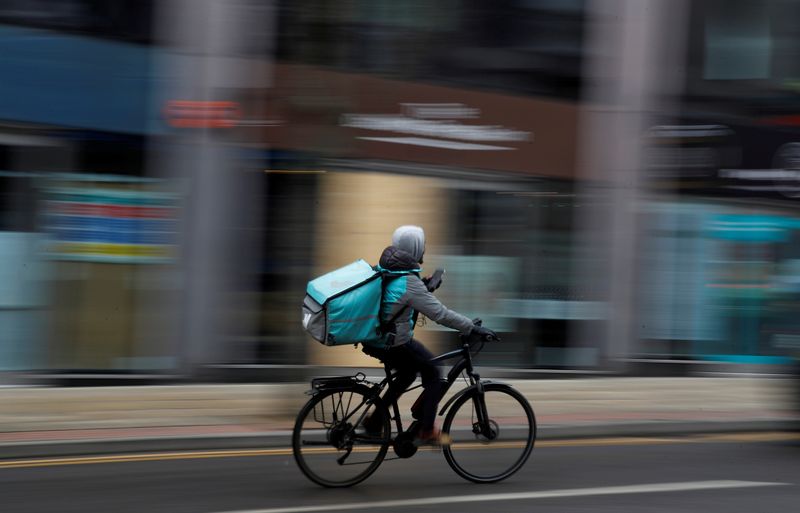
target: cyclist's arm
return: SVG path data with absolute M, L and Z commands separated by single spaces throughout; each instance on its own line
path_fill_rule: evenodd
M 438 324 L 457 330 L 466 335 L 472 330 L 473 324 L 469 318 L 445 307 L 427 288 L 420 278 L 411 275 L 407 281 L 408 303 L 412 308 Z

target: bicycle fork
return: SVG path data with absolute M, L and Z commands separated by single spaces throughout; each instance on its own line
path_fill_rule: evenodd
M 497 430 L 493 428 L 492 424 L 486 408 L 484 384 L 478 379 L 476 383 L 475 393 L 472 399 L 475 413 L 478 421 L 474 422 L 472 428 L 474 434 L 483 436 L 488 440 L 494 440 L 498 435 Z

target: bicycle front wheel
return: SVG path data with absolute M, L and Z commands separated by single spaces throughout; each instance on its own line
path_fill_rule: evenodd
M 391 428 L 388 412 L 379 398 L 372 404 L 368 404 L 367 398 L 371 395 L 371 390 L 363 386 L 338 390 L 326 390 L 319 392 L 301 409 L 296 421 L 292 438 L 293 453 L 300 470 L 313 482 L 326 487 L 345 487 L 354 485 L 364 480 L 376 470 L 385 457 L 391 440 Z M 369 433 L 363 426 L 363 419 L 373 415 L 373 430 Z
M 500 481 L 514 474 L 525 464 L 534 446 L 537 426 L 533 409 L 523 395 L 508 385 L 485 383 L 482 399 L 477 390 L 471 390 L 457 400 L 447 413 L 442 431 L 450 435 L 451 443 L 442 448 L 447 462 L 455 472 L 464 478 L 477 483 L 488 483 Z

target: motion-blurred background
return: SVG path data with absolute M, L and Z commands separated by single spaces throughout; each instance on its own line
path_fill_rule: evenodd
M 440 296 L 446 304 L 501 332 L 504 341 L 483 352 L 481 364 L 505 369 L 689 374 L 698 371 L 786 372 L 800 347 L 800 81 L 800 4 L 787 0 L 628 1 L 476 0 L 0 0 L 0 372 L 0 381 L 189 378 L 283 380 L 298 377 L 307 366 L 361 366 L 371 364 L 358 350 L 323 347 L 303 335 L 299 310 L 308 279 L 361 257 L 374 264 L 398 224 L 420 224 L 427 232 L 426 270 L 448 269 Z M 437 350 L 452 346 L 453 336 L 428 324 L 421 338 Z

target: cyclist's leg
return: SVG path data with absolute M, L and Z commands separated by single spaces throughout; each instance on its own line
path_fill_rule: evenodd
M 393 404 L 406 390 L 415 380 L 417 373 L 417 369 L 413 362 L 410 364 L 403 348 L 404 346 L 389 349 L 383 361 L 389 368 L 395 371 L 384 398 L 384 402 L 387 406 Z
M 389 368 L 395 370 L 395 373 L 390 381 L 388 391 L 383 397 L 384 403 L 389 407 L 401 396 L 416 377 L 417 371 L 416 366 L 410 365 L 403 351 L 397 351 L 401 346 L 394 348 L 376 348 L 368 346 L 362 346 L 362 351 L 366 354 L 379 360 Z
M 438 367 L 430 361 L 433 356 L 424 345 L 414 338 L 407 343 L 389 350 L 392 360 L 393 367 L 402 369 L 406 373 L 403 391 L 411 383 L 419 372 L 424 390 L 421 396 L 422 408 L 420 422 L 420 429 L 425 432 L 433 429 L 440 392 L 440 375 Z
M 391 380 L 387 391 L 383 397 L 383 402 L 387 407 L 386 413 L 390 415 L 392 406 L 411 384 L 415 380 L 417 372 L 416 368 L 407 363 L 402 351 L 396 351 L 395 349 L 375 348 L 367 346 L 363 346 L 362 351 L 370 356 L 378 359 L 390 369 L 395 370 Z M 363 423 L 367 431 L 374 431 L 378 429 L 382 426 L 382 419 L 369 416 Z

